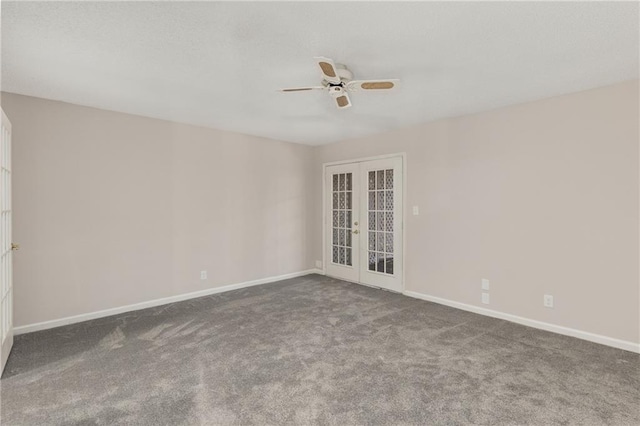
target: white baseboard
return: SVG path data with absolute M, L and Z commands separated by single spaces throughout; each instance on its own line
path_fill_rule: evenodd
M 319 274 L 324 275 L 324 271 L 320 269 L 310 269 L 302 271 L 233 284 L 167 297 L 139 303 L 42 322 L 21 326 L 14 328 L 14 335 L 43 330 L 132 311 L 143 309 L 220 293 L 312 274 Z M 516 323 L 535 328 L 581 339 L 633 352 L 640 353 L 640 344 L 561 326 L 526 318 L 489 309 L 411 291 L 404 291 L 403 294 L 407 296 L 440 304 L 467 311 Z
M 583 331 L 526 318 L 489 309 L 437 297 L 411 291 L 405 291 L 403 294 L 407 296 L 475 313 L 500 319 L 543 330 L 577 338 L 633 352 L 640 353 L 640 344 Z
M 119 307 L 52 320 L 21 326 L 14 328 L 14 335 L 16 335 L 43 330 L 113 315 L 167 304 L 224 292 L 283 280 L 313 274 L 323 274 L 323 270 L 313 269 L 275 276 L 244 282 L 217 287 L 148 301 Z

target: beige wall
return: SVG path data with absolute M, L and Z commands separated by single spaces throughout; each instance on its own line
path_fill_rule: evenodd
M 611 86 L 315 148 L 10 94 L 2 95 L 2 105 L 14 126 L 14 240 L 23 246 L 15 258 L 15 325 L 20 326 L 235 283 L 309 269 L 322 257 L 321 214 L 321 163 L 398 152 L 407 152 L 407 207 L 420 206 L 420 216 L 407 215 L 406 289 L 421 293 L 632 342 L 640 342 L 638 80 Z M 491 280 L 491 305 L 480 304 L 480 278 Z M 555 296 L 555 309 L 542 307 L 542 294 Z M 200 269 L 209 271 L 208 281 L 199 280 Z
M 638 80 L 621 84 L 515 106 L 489 112 L 431 123 L 384 134 L 315 148 L 315 174 L 321 175 L 321 163 L 406 151 L 408 176 L 406 206 L 420 206 L 420 216 L 408 215 L 406 225 L 406 289 L 421 293 L 632 342 L 640 342 L 639 238 L 639 139 Z M 321 180 L 315 181 L 315 257 L 321 259 Z M 489 278 L 491 285 L 491 305 L 480 304 L 482 278 Z M 544 293 L 555 296 L 555 309 L 544 308 L 542 302 Z
M 305 146 L 185 125 L 5 93 L 1 104 L 13 125 L 14 240 L 22 245 L 14 261 L 15 325 L 21 326 L 229 284 L 305 270 L 314 267 L 308 237 L 314 225 L 309 221 L 312 198 L 306 189 L 317 176 L 310 174 L 312 148 Z M 208 270 L 208 281 L 200 281 L 200 270 Z

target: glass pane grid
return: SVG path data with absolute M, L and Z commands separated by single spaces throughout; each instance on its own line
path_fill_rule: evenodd
M 369 171 L 368 176 L 368 251 L 369 271 L 387 274 L 393 274 L 394 268 L 394 240 L 393 236 L 394 228 L 394 172 L 392 168 L 383 170 Z
M 352 239 L 351 230 L 352 226 L 353 184 L 353 177 L 352 173 L 340 173 L 332 175 L 332 222 L 333 226 L 332 241 L 332 262 L 336 264 L 352 266 Z

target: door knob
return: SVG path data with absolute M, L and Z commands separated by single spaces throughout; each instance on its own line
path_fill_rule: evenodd
M 354 224 L 356 226 L 359 224 L 358 221 L 355 221 Z
M 13 243 L 11 245 L 11 250 L 19 250 L 20 248 L 19 244 Z

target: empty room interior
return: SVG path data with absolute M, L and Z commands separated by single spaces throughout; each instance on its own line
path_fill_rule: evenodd
M 640 425 L 640 2 L 365 2 L 1 1 L 0 286 L 0 424 L 9 425 Z

